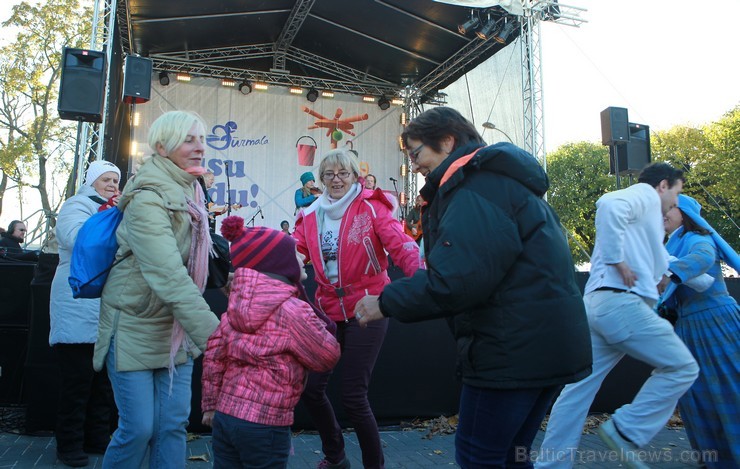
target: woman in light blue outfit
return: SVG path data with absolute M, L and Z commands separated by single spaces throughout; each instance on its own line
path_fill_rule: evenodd
M 679 408 L 692 448 L 704 452 L 704 464 L 710 468 L 740 468 L 740 307 L 728 293 L 722 273 L 720 259 L 736 270 L 740 270 L 740 257 L 729 245 L 700 215 L 701 205 L 691 197 L 679 195 L 678 207 L 671 210 L 665 217 L 665 227 L 670 236 L 665 248 L 675 259 L 670 263 L 671 281 L 663 296 L 665 305 L 677 311 L 676 333 L 685 343 L 701 367 L 699 377 L 679 402 Z M 709 288 L 700 292 L 685 284 L 705 272 L 715 279 Z

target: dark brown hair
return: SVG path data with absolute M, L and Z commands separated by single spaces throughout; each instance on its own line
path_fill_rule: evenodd
M 457 111 L 447 107 L 436 107 L 424 112 L 412 120 L 407 126 L 402 135 L 404 146 L 408 147 L 408 139 L 412 138 L 420 141 L 425 145 L 437 152 L 441 152 L 441 141 L 448 136 L 452 136 L 455 142 L 452 151 L 462 146 L 472 143 L 484 144 L 485 143 L 471 122 L 470 122 Z

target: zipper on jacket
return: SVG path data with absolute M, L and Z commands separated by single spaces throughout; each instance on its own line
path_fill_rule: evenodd
M 337 245 L 337 269 L 338 283 L 339 287 L 335 287 L 335 292 L 339 298 L 340 306 L 344 319 L 345 324 L 349 322 L 344 303 L 342 298 L 347 294 L 342 286 L 343 282 L 342 283 L 341 252 L 342 241 L 344 238 L 344 232 L 346 229 L 345 217 L 343 215 L 340 225 L 340 232 Z M 354 203 L 354 200 L 347 209 L 348 212 Z
M 335 292 L 337 295 L 340 303 L 340 307 L 342 311 L 344 318 L 344 322 L 347 323 L 349 322 L 347 314 L 345 308 L 343 300 L 343 298 L 346 294 L 346 293 L 343 287 L 336 288 L 335 286 Z

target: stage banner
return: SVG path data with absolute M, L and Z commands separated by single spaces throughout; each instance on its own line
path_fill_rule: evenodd
M 172 110 L 187 110 L 196 112 L 203 117 L 207 125 L 205 167 L 215 174 L 215 185 L 208 191 L 216 205 L 232 205 L 231 213 L 242 217 L 251 224 L 279 229 L 281 220 L 288 220 L 292 229 L 294 225 L 294 193 L 301 187 L 300 175 L 308 171 L 314 172 L 317 187 L 321 187 L 318 170 L 322 156 L 335 147 L 355 151 L 363 175 L 370 173 L 376 176 L 380 188 L 392 192 L 396 190 L 389 178 L 398 179 L 402 158 L 398 138 L 403 129 L 400 124 L 402 107 L 392 106 L 383 112 L 375 103 L 362 102 L 362 97 L 337 93 L 330 99 L 321 97 L 313 104 L 305 98 L 305 88 L 302 95 L 293 95 L 285 87 L 271 87 L 266 91 L 254 90 L 246 96 L 233 87 L 224 87 L 219 80 L 195 77 L 188 83 L 174 80 L 166 87 L 153 80 L 152 100 L 135 108 L 130 170 L 135 173 L 137 162 L 154 152 L 147 144 L 147 132 L 152 122 L 163 113 Z M 312 161 L 307 156 L 312 150 L 316 154 Z M 316 141 L 314 150 L 304 147 L 312 144 Z

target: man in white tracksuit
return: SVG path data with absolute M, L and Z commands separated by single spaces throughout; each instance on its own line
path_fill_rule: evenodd
M 591 335 L 594 372 L 583 380 L 565 386 L 552 409 L 544 441 L 537 455 L 536 469 L 553 468 L 569 468 L 584 456 L 577 452 L 585 419 L 591 404 L 605 377 L 626 353 L 656 368 L 632 402 L 617 409 L 612 418 L 599 427 L 599 435 L 628 467 L 639 468 L 647 467 L 640 459 L 639 448 L 647 444 L 671 417 L 679 397 L 687 391 L 698 375 L 699 368 L 688 349 L 674 332 L 672 325 L 653 311 L 660 289 L 667 284 L 668 254 L 663 245 L 664 234 L 663 215 L 677 204 L 677 197 L 683 186 L 683 173 L 665 163 L 656 163 L 643 169 L 636 185 L 603 195 L 597 202 L 595 246 L 591 260 L 592 264 L 584 298 Z

